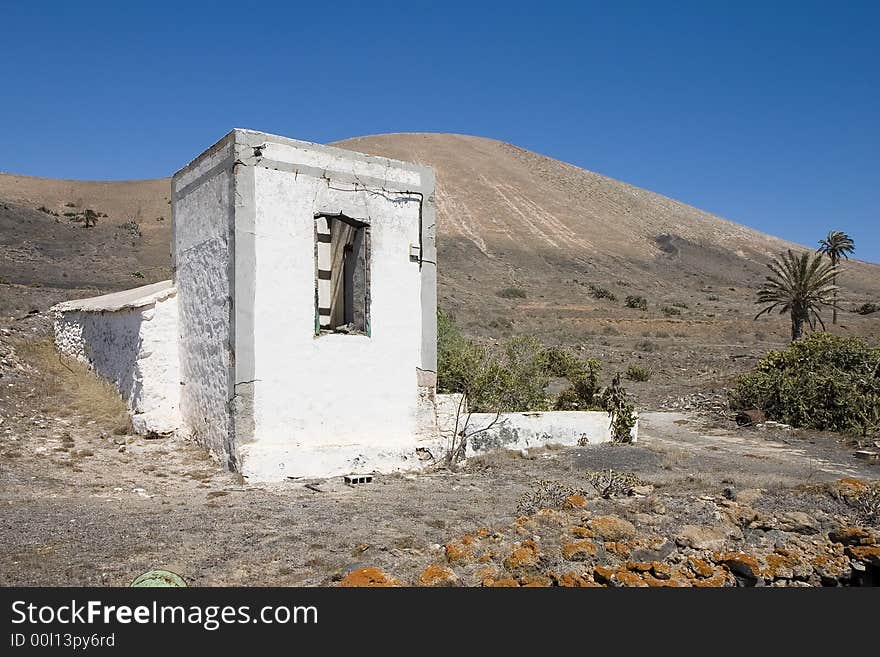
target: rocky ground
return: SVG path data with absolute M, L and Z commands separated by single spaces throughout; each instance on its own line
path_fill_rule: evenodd
M 638 445 L 536 450 L 527 454 L 500 452 L 470 460 L 462 470 L 378 476 L 372 483 L 348 487 L 339 478 L 254 486 L 220 469 L 197 447 L 176 439 L 149 440 L 129 434 L 111 395 L 81 373 L 47 363 L 31 336 L 44 330 L 34 318 L 0 334 L 0 543 L 0 585 L 126 585 L 143 572 L 160 566 L 179 573 L 192 585 L 367 585 L 373 584 L 499 586 L 724 586 L 747 585 L 801 586 L 877 584 L 880 565 L 880 535 L 876 526 L 878 465 L 854 459 L 853 449 L 832 435 L 789 430 L 779 426 L 742 428 L 709 406 L 707 410 L 644 413 Z

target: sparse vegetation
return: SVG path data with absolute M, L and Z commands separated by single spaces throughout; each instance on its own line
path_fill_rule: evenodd
M 817 323 L 826 328 L 819 312 L 824 307 L 835 307 L 834 296 L 837 289 L 833 282 L 839 271 L 834 264 L 824 261 L 821 255 L 812 255 L 806 252 L 797 255 L 790 250 L 767 265 L 771 272 L 758 294 L 757 303 L 767 305 L 756 315 L 755 319 L 779 309 L 780 314 L 791 314 L 791 337 L 793 341 L 802 338 L 804 323 L 814 330 Z
M 784 351 L 772 351 L 758 363 L 754 371 L 742 377 L 730 395 L 731 407 L 736 410 L 761 409 L 772 419 L 798 427 L 845 432 L 863 438 L 875 435 L 880 429 L 880 347 L 871 347 L 861 339 L 840 337 L 825 333 L 816 333 L 795 342 Z
M 580 493 L 573 487 L 558 481 L 545 480 L 533 485 L 531 491 L 522 495 L 518 501 L 516 512 L 519 516 L 533 514 L 544 508 L 559 508 L 568 497 Z
M 607 325 L 602 327 L 602 335 L 606 335 L 606 336 L 610 335 L 617 336 L 621 334 L 619 330 L 615 326 Z
M 664 306 L 662 309 L 663 314 L 667 316 L 677 316 L 681 315 L 681 311 L 678 307 L 670 306 Z
M 50 209 L 43 205 L 41 205 L 38 209 L 38 211 L 40 211 L 44 213 L 55 217 L 59 217 L 60 213 L 56 211 Z
M 136 271 L 131 273 L 131 276 L 135 278 L 143 279 L 145 277 L 143 273 L 140 271 Z
M 123 230 L 127 230 L 129 232 L 134 236 L 141 237 L 142 235 L 140 228 L 139 223 L 133 219 L 121 224 L 120 226 Z
M 463 394 L 460 415 L 466 415 L 457 424 L 448 458 L 449 464 L 463 459 L 468 437 L 491 428 L 492 424 L 474 430 L 469 427 L 471 413 L 478 412 L 499 414 L 510 411 L 567 410 L 603 410 L 609 413 L 614 435 L 622 442 L 626 442 L 635 420 L 634 407 L 629 403 L 617 377 L 612 385 L 604 389 L 599 386 L 600 364 L 596 359 L 583 359 L 567 349 L 556 347 L 546 347 L 537 339 L 527 336 L 516 336 L 497 349 L 492 351 L 463 336 L 452 318 L 441 310 L 438 314 L 438 391 Z M 546 390 L 551 377 L 566 378 L 571 385 L 552 398 L 548 397 Z
M 83 218 L 82 219 L 85 227 L 88 228 L 96 225 L 98 218 L 99 214 L 91 209 L 86 209 L 83 214 Z
M 525 290 L 515 287 L 507 287 L 496 292 L 497 296 L 508 299 L 522 299 L 527 298 L 527 294 Z
M 633 474 L 613 470 L 609 468 L 608 470 L 592 471 L 585 472 L 585 476 L 590 484 L 603 499 L 611 499 L 617 497 L 630 496 L 633 492 L 633 488 L 643 485 L 646 483 Z
M 625 375 L 628 380 L 642 382 L 648 381 L 651 377 L 652 373 L 649 369 L 639 365 L 632 364 L 626 369 Z
M 637 295 L 628 295 L 625 299 L 625 306 L 632 309 L 647 310 L 648 305 L 646 300 L 643 296 Z
M 127 433 L 130 429 L 130 418 L 125 404 L 113 384 L 96 375 L 80 362 L 65 358 L 57 352 L 51 339 L 35 341 L 24 341 L 16 345 L 16 350 L 25 362 L 34 367 L 35 375 L 32 397 L 44 412 L 59 414 L 75 412 L 94 420 L 99 425 L 117 433 Z
M 617 299 L 616 295 L 608 289 L 596 284 L 590 283 L 588 286 L 592 296 L 597 299 L 606 299 L 610 301 L 616 301 Z
M 861 305 L 853 309 L 853 312 L 862 315 L 867 315 L 872 314 L 880 310 L 880 304 L 869 302 Z
M 659 348 L 657 344 L 649 340 L 638 342 L 635 346 L 637 350 L 650 353 L 658 350 Z

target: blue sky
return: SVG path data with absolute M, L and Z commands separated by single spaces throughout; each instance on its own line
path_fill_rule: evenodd
M 277 2 L 249 3 L 5 2 L 1 10 L 5 30 L 0 45 L 0 171 L 91 180 L 166 177 L 233 127 L 247 127 L 318 142 L 385 132 L 457 132 L 501 139 L 676 198 L 711 212 L 811 246 L 830 228 L 847 230 L 856 240 L 858 258 L 880 262 L 880 38 L 880 2 L 465 2 Z

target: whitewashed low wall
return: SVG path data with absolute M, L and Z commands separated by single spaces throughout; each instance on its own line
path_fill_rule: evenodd
M 465 408 L 460 414 L 461 394 L 439 394 L 437 398 L 437 412 L 441 438 L 449 443 L 455 431 L 456 416 L 459 415 L 458 432 L 465 431 L 469 437 L 466 456 L 471 456 L 497 449 L 512 449 L 517 450 L 550 445 L 574 446 L 612 442 L 609 414 L 599 411 L 561 411 L 510 413 L 503 413 L 496 419 L 495 413 L 472 413 L 469 418 Z M 631 432 L 634 443 L 638 436 L 638 421 Z
M 180 425 L 179 413 L 180 381 L 178 373 L 178 337 L 176 292 L 169 280 L 159 283 L 108 295 L 62 303 L 53 307 L 55 343 L 59 353 L 78 360 L 115 385 L 131 411 L 133 427 L 140 434 L 167 434 L 175 431 Z

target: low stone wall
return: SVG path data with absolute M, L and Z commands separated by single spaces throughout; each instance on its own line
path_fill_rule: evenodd
M 466 456 L 472 456 L 496 449 L 511 449 L 518 450 L 551 445 L 573 446 L 611 442 L 610 418 L 607 413 L 599 411 L 562 411 L 503 413 L 498 417 L 493 413 L 471 413 L 469 418 L 465 408 L 461 410 L 458 431 L 466 430 L 469 436 Z M 455 422 L 461 402 L 461 395 L 453 394 L 437 395 L 437 413 L 441 436 L 448 444 L 455 430 Z M 631 432 L 633 443 L 638 439 L 638 421 Z
M 180 425 L 179 410 L 180 386 L 178 362 L 177 305 L 176 291 L 169 281 L 99 297 L 61 303 L 53 307 L 55 343 L 59 353 L 82 362 L 115 385 L 131 411 L 134 430 L 142 434 L 166 434 L 174 432 Z

